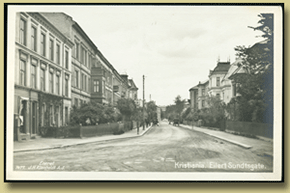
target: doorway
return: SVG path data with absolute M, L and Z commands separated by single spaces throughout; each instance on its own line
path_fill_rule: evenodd
M 31 133 L 32 135 L 36 135 L 37 131 L 37 112 L 36 114 L 37 110 L 37 102 L 32 102 L 32 106 L 31 108 L 32 112 L 31 116 L 32 115 L 31 129 Z

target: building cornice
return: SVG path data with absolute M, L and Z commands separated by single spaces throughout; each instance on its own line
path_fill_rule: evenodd
M 27 14 L 34 18 L 36 20 L 44 26 L 50 31 L 54 33 L 53 34 L 58 36 L 58 38 L 59 38 L 66 44 L 70 47 L 72 48 L 74 44 L 74 43 L 63 34 L 51 23 L 43 16 L 39 13 L 37 12 L 27 12 Z

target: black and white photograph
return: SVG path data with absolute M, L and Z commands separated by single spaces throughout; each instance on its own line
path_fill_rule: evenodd
M 5 66 L 6 70 L 6 118 L 7 124 L 5 129 L 6 147 L 6 181 L 238 181 L 263 181 L 280 182 L 283 177 L 283 123 L 283 4 L 125 4 L 67 4 L 35 5 L 7 4 L 7 58 Z

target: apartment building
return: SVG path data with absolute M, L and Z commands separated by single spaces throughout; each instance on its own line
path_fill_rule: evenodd
M 128 79 L 128 75 L 120 75 L 117 71 L 103 55 L 93 42 L 79 25 L 73 18 L 63 13 L 54 13 L 22 12 L 17 14 L 16 20 L 15 61 L 15 99 L 14 118 L 16 127 L 21 129 L 15 129 L 15 140 L 32 137 L 41 133 L 40 128 L 51 126 L 57 127 L 69 124 L 70 109 L 74 105 L 78 107 L 85 103 L 93 101 L 103 104 L 112 105 L 116 105 L 118 100 L 122 97 L 136 99 L 138 89 L 132 79 Z
M 79 25 L 73 18 L 68 15 L 63 13 L 47 12 L 40 13 L 46 18 L 64 34 L 69 40 L 73 42 L 73 46 L 71 52 L 71 63 L 70 63 L 72 74 L 71 85 L 71 89 L 72 97 L 71 95 L 72 104 L 78 107 L 85 103 L 89 102 L 91 99 L 91 94 L 93 93 L 91 75 L 91 70 L 97 63 L 96 59 L 96 55 L 98 50 L 93 42 Z
M 72 104 L 78 106 L 91 100 L 103 104 L 116 105 L 119 98 L 123 97 L 127 98 L 129 97 L 128 92 L 129 87 L 128 84 L 128 80 L 124 79 L 104 56 L 101 52 L 76 21 L 74 21 L 72 17 L 64 13 L 41 13 L 67 36 L 74 44 L 72 50 L 72 65 Z
M 15 128 L 15 140 L 20 140 L 23 138 L 31 138 L 40 133 L 39 127 L 44 126 L 59 126 L 67 124 L 69 120 L 69 113 L 71 105 L 71 61 L 71 51 L 74 44 L 51 23 L 39 13 L 32 13 L 18 12 L 16 16 L 15 62 L 15 91 L 14 104 Z

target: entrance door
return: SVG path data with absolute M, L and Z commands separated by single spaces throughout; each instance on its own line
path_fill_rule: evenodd
M 27 127 L 27 110 L 26 112 L 27 105 L 27 101 L 23 100 L 21 102 L 20 113 L 20 117 L 19 115 L 20 121 L 20 132 L 23 133 L 27 133 L 26 129 Z
M 31 134 L 36 134 L 36 133 L 37 127 L 36 129 L 37 125 L 36 120 L 37 122 L 36 114 L 37 108 L 37 104 L 36 102 L 32 102 L 32 122 L 31 126 L 32 126 L 31 130 Z

